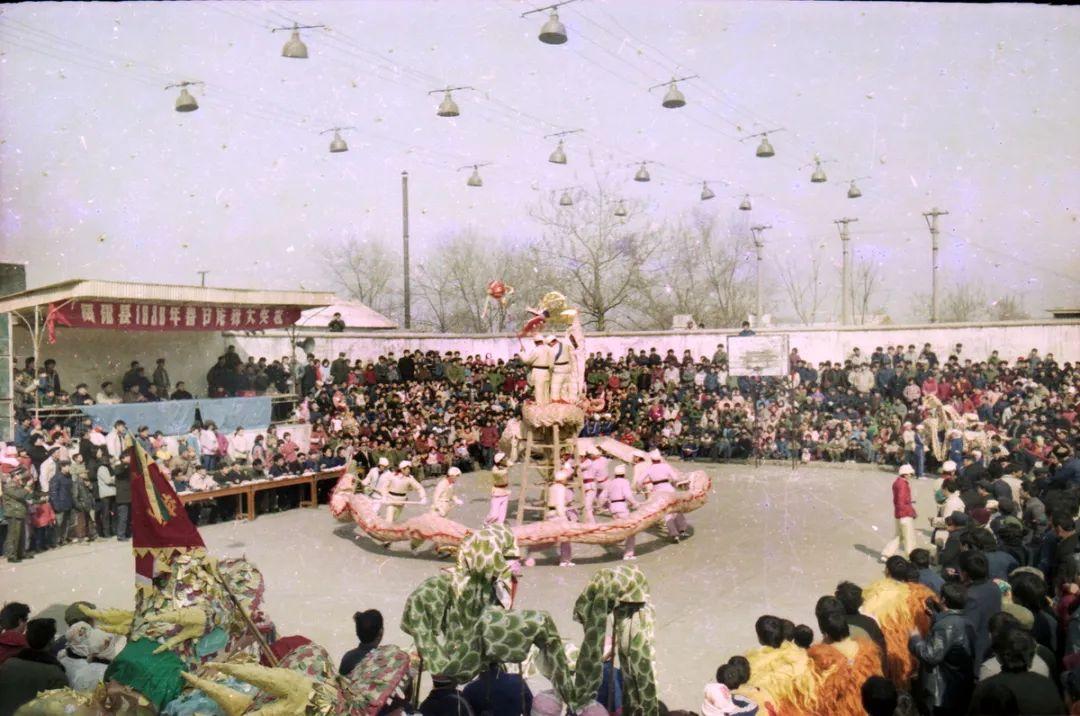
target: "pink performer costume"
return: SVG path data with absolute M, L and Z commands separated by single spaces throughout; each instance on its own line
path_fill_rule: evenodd
M 659 451 L 655 450 L 650 453 L 651 462 L 645 474 L 646 484 L 650 485 L 652 491 L 661 492 L 675 492 L 675 482 L 678 476 L 675 470 L 668 464 L 662 461 Z M 674 540 L 686 535 L 688 528 L 688 523 L 682 512 L 665 515 L 665 526 L 669 536 Z
M 566 487 L 566 482 L 570 475 L 568 470 L 560 470 L 556 476 L 556 480 L 548 488 L 547 520 L 557 520 L 561 519 L 573 522 L 578 522 L 578 515 L 572 507 L 573 501 L 573 492 Z M 573 566 L 572 557 L 572 543 L 564 541 L 558 543 L 560 566 Z M 547 546 L 537 545 L 528 547 L 528 557 L 525 564 L 532 567 L 536 562 L 532 556 L 534 552 L 543 551 Z
M 582 483 L 584 523 L 595 523 L 594 505 L 599 491 L 602 490 L 607 479 L 607 460 L 599 455 L 590 454 L 590 459 L 582 465 L 580 469 Z
M 497 453 L 495 457 L 495 464 L 492 470 L 492 479 L 491 498 L 489 511 L 485 519 L 485 525 L 501 524 L 505 522 L 510 494 L 508 470 L 509 465 L 503 465 L 500 456 L 505 459 L 504 453 Z
M 615 476 L 605 483 L 601 497 L 601 501 L 607 503 L 614 519 L 621 519 L 629 516 L 631 507 L 637 508 L 638 502 L 633 493 L 630 483 L 625 476 L 625 467 L 620 465 L 616 469 Z M 634 559 L 635 535 L 630 535 L 626 540 L 624 550 L 624 559 Z

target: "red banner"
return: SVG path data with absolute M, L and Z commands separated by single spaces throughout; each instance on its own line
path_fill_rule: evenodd
M 82 328 L 105 328 L 132 331 L 210 331 L 255 330 L 285 327 L 294 324 L 300 317 L 301 309 L 296 307 L 257 307 L 218 305 L 214 306 L 196 305 L 140 303 L 115 301 L 80 301 L 62 305 L 50 311 L 49 319 L 54 325 Z

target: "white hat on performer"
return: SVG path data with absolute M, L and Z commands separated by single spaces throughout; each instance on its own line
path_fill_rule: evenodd
M 545 342 L 549 343 L 556 342 L 558 340 L 556 336 L 552 335 L 549 335 L 545 337 Z
M 911 475 L 915 472 L 913 468 L 910 464 L 905 464 L 900 466 L 898 474 L 902 476 L 907 475 Z
M 380 457 L 378 461 L 378 465 L 381 467 L 388 467 L 390 464 L 388 459 L 384 457 Z
M 600 456 L 600 451 L 594 444 L 586 449 L 585 454 L 591 456 Z
M 951 460 L 947 460 L 942 463 L 941 470 L 942 472 L 955 473 L 957 469 L 956 463 Z
M 614 469 L 614 476 L 626 476 L 626 466 L 622 464 L 618 464 Z
M 545 342 L 545 337 L 542 335 L 538 334 L 534 336 L 533 335 L 533 339 L 534 343 L 541 343 Z
M 654 449 L 648 453 L 648 456 L 653 462 L 662 461 L 662 455 L 658 449 Z
M 638 460 L 645 460 L 648 458 L 648 454 L 642 451 L 638 450 L 633 450 L 633 459 Z
M 407 460 L 401 460 L 403 461 L 399 462 L 398 469 L 401 469 L 410 468 L 412 465 L 411 461 Z
M 571 471 L 566 469 L 559 469 L 554 475 L 554 480 L 557 482 L 564 482 L 568 481 L 571 475 Z
M 506 459 L 506 456 L 504 452 L 497 452 L 493 457 L 494 463 L 499 463 Z
M 454 466 L 449 468 L 447 472 L 447 477 L 456 477 L 462 475 L 461 471 L 458 467 Z

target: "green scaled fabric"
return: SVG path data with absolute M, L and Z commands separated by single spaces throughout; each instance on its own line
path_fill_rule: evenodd
M 152 653 L 159 645 L 156 641 L 145 639 L 137 639 L 129 642 L 107 669 L 104 676 L 104 682 L 113 680 L 130 687 L 142 694 L 160 709 L 166 704 L 179 696 L 184 683 L 180 674 L 186 669 L 183 661 L 172 651 L 164 651 L 158 654 Z
M 522 663 L 535 646 L 538 669 L 550 680 L 569 707 L 577 711 L 592 702 L 602 680 L 602 655 L 608 615 L 613 616 L 624 679 L 624 713 L 628 716 L 650 716 L 657 711 L 653 642 L 654 618 L 645 577 L 636 566 L 623 565 L 602 570 L 594 576 L 575 604 L 574 619 L 583 625 L 585 635 L 576 667 L 570 663 L 553 619 L 546 612 L 531 610 L 509 611 L 510 561 L 519 555 L 511 530 L 498 524 L 473 534 L 462 543 L 455 568 L 449 573 L 427 579 L 407 598 L 401 622 L 403 631 L 413 637 L 427 671 L 464 683 L 478 675 L 488 663 Z

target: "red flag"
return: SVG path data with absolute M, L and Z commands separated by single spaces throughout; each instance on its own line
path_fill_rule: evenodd
M 56 341 L 56 325 L 71 326 L 71 323 L 61 310 L 54 303 L 50 303 L 47 310 L 45 324 L 48 342 L 53 345 Z

